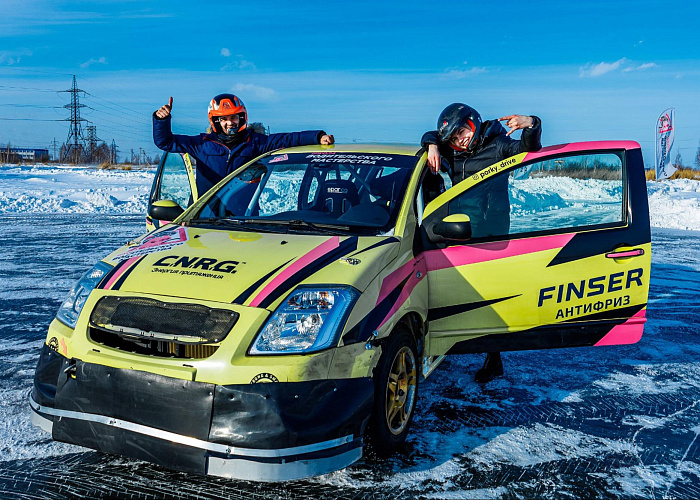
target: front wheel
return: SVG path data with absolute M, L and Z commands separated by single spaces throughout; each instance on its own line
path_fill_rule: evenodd
M 370 439 L 376 452 L 381 455 L 387 455 L 395 451 L 404 442 L 412 420 L 417 398 L 417 384 L 418 380 L 417 361 L 417 350 L 415 340 L 409 331 L 399 326 L 383 345 L 383 352 L 375 371 L 375 388 L 374 405 L 370 430 Z

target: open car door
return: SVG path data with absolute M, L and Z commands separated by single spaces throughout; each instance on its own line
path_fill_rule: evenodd
M 633 343 L 641 338 L 648 294 L 651 251 L 646 183 L 640 146 L 634 142 L 611 141 L 568 144 L 516 155 L 474 174 L 428 203 L 422 215 L 421 232 L 429 282 L 429 324 L 428 355 Z
M 194 166 L 188 154 L 172 153 L 165 152 L 160 163 L 152 185 L 146 218 L 147 231 L 151 231 L 173 220 L 198 198 Z

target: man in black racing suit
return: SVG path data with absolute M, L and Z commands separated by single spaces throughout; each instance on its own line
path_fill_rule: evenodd
M 438 119 L 437 130 L 426 132 L 421 139 L 421 145 L 428 150 L 428 165 L 433 173 L 439 173 L 442 157 L 446 158 L 450 166 L 453 185 L 469 177 L 480 170 L 519 153 L 541 149 L 541 121 L 537 116 L 509 115 L 496 120 L 483 122 L 478 112 L 466 104 L 454 103 L 444 109 Z M 510 224 L 510 205 L 508 193 L 508 176 L 500 175 L 487 182 L 477 186 L 453 201 L 450 206 L 450 213 L 464 213 L 470 216 L 473 238 L 508 235 Z M 483 367 L 475 374 L 475 381 L 484 383 L 504 374 L 500 352 L 492 352 L 487 354 Z M 519 129 L 523 130 L 520 140 L 511 139 L 510 134 Z M 505 121 L 510 130 L 506 131 L 499 121 Z

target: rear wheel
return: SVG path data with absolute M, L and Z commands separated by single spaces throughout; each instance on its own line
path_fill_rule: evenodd
M 392 334 L 383 345 L 383 353 L 375 371 L 375 398 L 370 430 L 370 440 L 375 451 L 382 456 L 392 453 L 404 442 L 412 420 L 417 398 L 418 366 L 417 359 L 417 350 L 415 340 L 409 331 L 404 327 L 399 326 Z

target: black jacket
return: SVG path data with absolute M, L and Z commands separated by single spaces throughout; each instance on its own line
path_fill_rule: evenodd
M 446 144 L 439 144 L 437 131 L 426 132 L 421 139 L 421 146 L 426 147 L 430 144 L 437 144 L 440 154 L 447 159 L 452 169 L 451 175 L 454 185 L 470 175 L 497 162 L 519 153 L 531 151 L 538 151 L 542 146 L 540 141 L 541 137 L 541 121 L 538 117 L 533 116 L 534 123 L 532 128 L 523 129 L 520 141 L 506 136 L 506 130 L 498 120 L 486 121 L 482 125 L 475 150 L 471 153 L 456 151 Z

